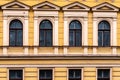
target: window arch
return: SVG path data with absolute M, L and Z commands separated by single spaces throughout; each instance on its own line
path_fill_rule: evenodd
M 102 21 L 98 24 L 98 46 L 102 46 L 105 47 L 110 46 L 110 26 L 109 22 L 108 22 L 104 20 Z
M 22 46 L 23 44 L 23 25 L 21 21 L 17 19 L 14 19 L 16 20 L 12 20 L 10 23 L 9 28 L 9 45 L 12 46 Z
M 53 29 L 52 24 L 49 20 L 44 20 L 40 23 L 39 28 L 39 46 L 52 46 L 52 34 L 53 32 L 52 29 L 53 31 L 52 27 Z
M 80 22 L 76 20 L 75 20 L 71 21 L 71 23 L 69 25 L 69 45 L 72 46 L 82 46 L 82 26 Z

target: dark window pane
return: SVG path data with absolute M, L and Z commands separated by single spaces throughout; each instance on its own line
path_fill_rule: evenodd
M 44 30 L 40 30 L 40 36 L 39 34 L 40 42 L 40 46 L 45 46 L 45 31 Z
M 110 70 L 108 69 L 99 69 L 97 73 L 98 77 L 98 80 L 110 80 Z
M 9 78 L 12 79 L 17 79 L 15 80 L 20 79 L 22 80 L 23 76 L 23 74 L 22 70 L 9 70 Z
M 104 45 L 102 46 L 110 46 L 110 32 L 109 31 L 105 31 L 103 36 L 104 38 Z
M 47 30 L 46 35 L 46 46 L 52 46 L 52 31 L 51 30 Z
M 81 46 L 82 44 L 82 36 L 81 31 L 77 30 L 76 33 L 76 37 L 75 35 L 76 39 L 76 46 Z
M 10 38 L 9 36 L 10 40 L 9 38 L 10 41 L 9 44 L 12 46 L 16 45 L 15 44 L 15 30 L 10 30 L 10 35 L 9 33 Z
M 13 20 L 12 22 L 11 20 L 10 27 L 11 28 L 22 28 L 23 25 L 22 25 L 21 21 L 17 20 Z
M 46 79 L 44 80 L 48 79 L 52 80 L 52 70 L 40 70 L 39 78 L 42 79 Z
M 70 69 L 69 72 L 69 80 L 81 80 L 81 70 L 77 69 Z
M 103 32 L 102 31 L 98 31 L 98 46 L 103 46 Z
M 11 21 L 9 28 L 10 33 L 9 36 L 9 42 L 10 46 L 22 46 L 23 44 L 23 28 L 22 30 L 23 26 L 22 23 L 20 22 L 22 21 L 20 21 L 16 19 L 16 20 Z
M 48 20 L 43 20 L 40 24 L 40 35 L 39 33 L 40 43 L 39 41 L 40 46 L 52 46 L 52 23 Z
M 75 20 L 70 23 L 70 27 L 68 28 L 73 29 L 81 29 L 81 25 L 79 21 Z
M 110 24 L 106 21 L 101 21 L 98 26 L 99 31 L 100 29 L 103 30 L 110 30 Z
M 74 38 L 75 40 L 74 33 L 74 32 L 70 30 L 69 33 L 69 44 L 70 46 L 74 46 L 74 41 L 75 43 Z
M 40 29 L 52 29 L 52 23 L 48 20 L 43 20 L 40 24 Z
M 16 45 L 21 46 L 23 45 L 23 31 L 21 30 L 17 30 L 17 40 Z

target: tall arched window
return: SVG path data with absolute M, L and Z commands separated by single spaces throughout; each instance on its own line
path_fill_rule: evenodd
M 105 20 L 101 21 L 98 25 L 98 46 L 101 46 L 105 47 L 110 46 L 110 24 L 106 21 Z
M 39 28 L 39 45 L 42 46 L 52 46 L 52 23 L 48 20 L 44 20 L 40 23 Z
M 76 20 L 72 21 L 69 25 L 69 45 L 72 46 L 82 46 L 82 26 L 80 22 Z
M 16 19 L 14 21 L 13 19 L 10 23 L 9 28 L 9 45 L 12 46 L 22 46 L 23 44 L 23 25 L 21 21 Z

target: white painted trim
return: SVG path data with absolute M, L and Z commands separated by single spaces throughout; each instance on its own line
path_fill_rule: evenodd
M 9 45 L 8 41 L 9 43 L 8 34 L 7 36 L 8 32 L 8 26 L 7 25 L 8 21 L 7 23 L 8 17 L 5 16 L 3 19 L 4 19 L 3 22 L 3 46 L 8 46 Z
M 24 55 L 28 55 L 29 54 L 28 47 L 25 47 L 24 50 Z
M 5 67 L 16 68 L 14 67 L 18 68 L 23 67 L 28 67 L 32 68 L 39 67 L 47 68 L 48 67 L 73 67 L 71 68 L 75 67 L 79 68 L 77 67 L 104 67 L 102 68 L 109 67 L 120 67 L 120 64 L 79 64 L 81 65 L 77 64 L 68 64 L 64 65 L 66 64 L 63 64 L 59 65 L 61 64 L 52 65 L 48 64 L 50 65 L 44 65 L 40 64 L 38 65 L 24 64 L 20 64 L 16 65 L 18 64 L 14 65 L 12 65 L 6 64 L 8 65 L 2 64 L 1 63 L 0 68 L 7 68 Z
M 92 8 L 92 11 L 109 11 L 114 12 L 115 11 L 119 11 L 119 8 L 117 8 L 106 2 L 105 2 L 101 4 Z M 114 10 L 99 10 L 99 8 L 103 7 L 106 6 L 113 9 Z
M 28 23 L 28 17 L 24 17 L 24 23 L 23 28 L 23 32 L 24 38 L 23 36 L 24 41 L 23 39 L 24 43 L 23 45 L 26 46 L 28 45 L 28 31 L 29 23 L 28 25 L 29 21 Z
M 37 26 L 39 25 L 37 25 L 38 23 L 38 17 L 34 17 L 34 46 L 38 46 L 39 44 L 39 34 L 38 36 L 39 32 L 38 33 L 39 29 Z
M 3 47 L 3 55 L 7 55 L 8 54 L 7 51 L 7 47 Z
M 68 54 L 68 48 L 66 47 L 64 47 L 64 54 Z
M 8 9 L 6 10 L 10 9 L 17 10 L 15 9 L 19 10 L 17 9 L 22 10 L 20 9 L 24 10 L 22 9 L 26 10 L 31 9 L 29 7 L 16 1 L 15 1 L 11 3 L 9 3 L 7 4 L 2 6 L 2 8 L 3 10 Z M 22 8 L 10 8 L 8 7 L 13 5 L 16 5 L 24 7 Z
M 55 47 L 54 50 L 54 54 L 58 54 L 58 47 Z
M 69 45 L 69 33 L 68 35 L 69 31 L 69 30 L 68 26 L 69 28 L 68 23 L 67 19 L 69 18 L 64 18 L 64 45 L 67 46 Z
M 50 2 L 46 1 L 45 2 L 38 4 L 33 7 L 33 10 L 46 10 L 46 9 L 43 8 L 43 9 L 38 7 L 42 7 L 42 6 L 48 5 L 48 6 L 53 7 L 53 8 L 47 9 L 47 10 L 60 10 L 60 7 L 57 6 L 55 5 L 50 3 Z M 54 9 L 53 9 L 54 8 Z
M 36 47 L 34 47 L 34 55 L 38 55 L 38 48 Z
M 76 11 L 89 11 L 91 9 L 89 7 L 82 4 L 78 2 L 75 2 L 73 3 L 63 7 L 63 11 L 64 9 L 65 11 L 67 10 L 70 11 L 68 10 L 73 11 L 71 10 Z M 77 6 L 75 5 L 82 7 L 84 9 L 79 8 L 81 9 L 69 9 L 71 8 L 75 6 Z
M 97 22 L 97 18 L 94 17 L 93 20 L 93 46 L 97 46 L 98 44 L 98 38 L 97 40 L 98 33 L 98 29 Z

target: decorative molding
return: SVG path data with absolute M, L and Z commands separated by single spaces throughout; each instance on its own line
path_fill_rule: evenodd
M 40 3 L 33 6 L 33 10 L 45 11 L 43 10 L 48 11 L 50 10 L 51 12 L 51 10 L 56 11 L 60 10 L 60 7 L 54 4 L 47 1 Z
M 75 2 L 73 3 L 72 3 L 62 7 L 62 10 L 67 11 L 89 11 L 90 9 L 91 8 L 79 2 Z
M 64 55 L 56 54 L 58 55 L 54 54 L 45 54 L 47 55 L 42 54 L 38 54 L 34 55 L 36 54 L 30 55 L 22 55 L 24 54 L 18 55 L 11 55 L 13 54 L 7 55 L 0 55 L 0 60 L 11 59 L 12 60 L 16 59 L 14 60 L 18 59 L 19 60 L 25 60 L 29 59 L 34 60 L 70 60 L 68 59 L 73 60 L 84 60 L 82 59 L 87 60 L 120 60 L 120 55 L 116 54 L 112 54 L 111 53 L 107 54 L 88 54 L 90 55 L 86 54 L 73 54 L 75 55 L 71 54 L 62 54 Z
M 30 8 L 31 7 L 21 2 L 17 1 L 13 1 L 11 2 L 3 5 L 0 7 L 4 10 L 29 10 Z
M 57 64 L 53 65 L 49 64 L 50 65 L 45 65 L 41 64 L 37 65 L 25 64 L 26 65 L 22 64 L 17 64 L 13 65 L 7 64 L 8 65 L 2 64 L 0 64 L 0 68 L 21 68 L 19 69 L 28 67 L 31 68 L 39 67 L 42 68 L 46 68 L 50 67 L 48 68 L 59 67 L 65 67 L 74 68 L 72 67 L 76 68 L 87 67 L 93 67 L 106 68 L 116 67 L 120 67 L 120 64 L 99 64 L 95 63 L 97 64 Z
M 113 12 L 116 11 L 114 12 L 119 11 L 119 8 L 107 2 L 103 2 L 105 3 L 102 3 L 93 7 L 92 6 L 92 11 L 108 11 Z

